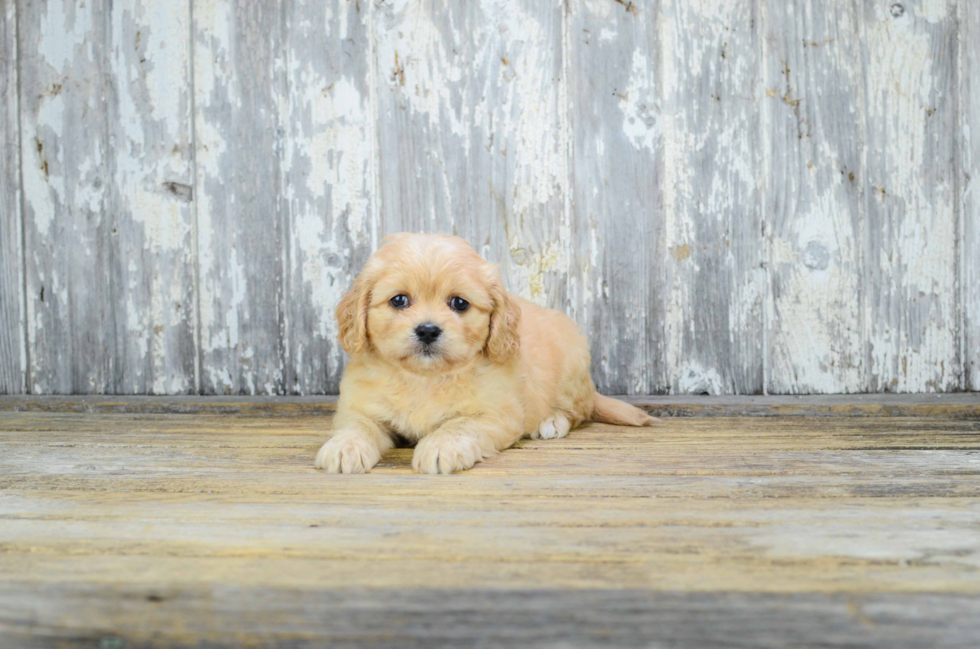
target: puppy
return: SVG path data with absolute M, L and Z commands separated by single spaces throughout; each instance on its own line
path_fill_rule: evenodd
M 565 314 L 535 305 L 504 290 L 496 267 L 482 259 L 464 240 L 453 236 L 400 234 L 387 237 L 337 307 L 338 338 L 350 359 L 342 378 L 334 435 L 319 449 L 314 466 L 332 473 L 360 473 L 370 470 L 393 445 L 396 434 L 416 444 L 412 464 L 417 472 L 433 474 L 462 471 L 512 445 L 523 436 L 559 439 L 586 419 L 635 426 L 649 425 L 653 419 L 634 406 L 597 394 L 590 373 L 590 355 L 585 337 Z

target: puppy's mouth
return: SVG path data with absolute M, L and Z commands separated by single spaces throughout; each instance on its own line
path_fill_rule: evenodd
M 453 355 L 451 350 L 440 344 L 427 344 L 417 341 L 404 350 L 398 361 L 402 367 L 417 374 L 429 376 L 454 371 L 463 360 Z
M 419 362 L 426 364 L 441 360 L 448 360 L 446 356 L 445 351 L 439 343 L 431 343 L 427 344 L 416 340 L 411 342 L 402 351 L 398 358 L 400 362 L 407 363 Z
M 417 344 L 415 347 L 415 356 L 429 360 L 431 359 L 442 358 L 442 353 L 438 346 L 430 344 Z

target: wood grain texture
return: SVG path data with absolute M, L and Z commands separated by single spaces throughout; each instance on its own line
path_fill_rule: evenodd
M 193 5 L 194 31 L 194 110 L 196 167 L 195 204 L 197 208 L 200 320 L 201 391 L 205 394 L 281 394 L 284 390 L 284 277 L 287 242 L 283 200 L 283 138 L 285 130 L 283 103 L 286 83 L 282 8 L 278 4 L 213 0 L 195 0 Z
M 558 441 L 526 441 L 466 473 L 433 478 L 410 472 L 411 449 L 395 449 L 366 476 L 330 476 L 312 469 L 311 458 L 330 427 L 330 416 L 259 417 L 222 414 L 97 414 L 0 412 L 0 607 L 0 637 L 8 646 L 90 646 L 103 640 L 140 646 L 238 646 L 257 634 L 271 646 L 314 646 L 332 640 L 370 646 L 472 645 L 478 635 L 491 647 L 517 643 L 588 647 L 603 637 L 618 646 L 707 645 L 731 634 L 746 646 L 787 646 L 818 633 L 826 646 L 968 646 L 975 638 L 980 601 L 977 531 L 980 484 L 975 467 L 980 427 L 978 419 L 801 417 L 676 419 L 645 430 L 591 424 Z
M 499 2 L 401 2 L 377 4 L 376 28 L 381 210 L 378 235 L 402 231 L 440 232 L 463 236 L 486 258 L 500 264 L 509 289 L 544 306 L 565 308 L 569 229 L 566 206 L 567 178 L 562 41 L 562 4 L 519 0 Z
M 105 210 L 112 223 L 110 236 L 112 303 L 103 306 L 111 314 L 115 345 L 105 351 L 112 359 L 111 393 L 157 394 L 196 393 L 195 280 L 192 238 L 193 221 L 192 112 L 190 42 L 190 6 L 163 0 L 129 0 L 108 6 L 107 61 L 108 145 L 109 185 Z
M 748 394 L 763 393 L 766 277 L 761 176 L 764 157 L 760 118 L 763 97 L 759 7 L 755 0 L 742 0 L 724 4 L 671 2 L 664 5 L 663 43 L 665 108 L 663 117 L 666 157 L 664 181 L 666 227 L 666 358 L 658 361 L 668 366 L 671 393 Z
M 345 358 L 338 341 L 334 309 L 373 250 L 377 215 L 375 119 L 373 101 L 371 18 L 374 2 L 364 1 L 337 3 L 297 0 L 284 4 L 284 45 L 287 89 L 283 98 L 283 197 L 287 219 L 287 257 L 285 306 L 286 372 L 283 379 L 287 392 L 295 394 L 337 393 Z
M 26 236 L 28 255 L 28 302 L 32 389 L 39 392 L 179 393 L 195 392 L 193 317 L 194 291 L 191 247 L 190 172 L 189 14 L 166 3 L 145 1 L 113 4 L 38 3 L 23 7 L 22 41 L 28 44 L 22 58 L 25 137 L 23 141 Z
M 867 340 L 862 298 L 875 287 L 862 282 L 864 243 L 867 237 L 877 241 L 878 233 L 865 230 L 864 154 L 866 137 L 861 14 L 853 2 L 816 0 L 811 2 L 769 4 L 764 107 L 767 113 L 769 160 L 766 174 L 772 180 L 768 203 L 771 286 L 771 312 L 769 322 L 770 393 L 827 393 L 868 391 Z
M 665 260 L 664 177 L 665 154 L 662 99 L 661 2 L 619 3 L 599 0 L 569 3 L 567 38 L 572 159 L 571 171 L 573 240 L 570 279 L 573 314 L 591 342 L 593 376 L 600 391 L 629 394 L 665 392 L 668 387 L 664 353 Z
M 769 595 L 590 590 L 442 590 L 352 589 L 334 593 L 315 593 L 298 589 L 226 588 L 217 593 L 206 587 L 172 587 L 44 586 L 16 583 L 0 585 L 0 601 L 20 619 L 44 608 L 33 625 L 11 623 L 5 635 L 18 648 L 121 646 L 129 639 L 154 647 L 180 646 L 182 636 L 174 632 L 155 633 L 176 618 L 188 627 L 204 629 L 205 647 L 246 646 L 258 636 L 290 649 L 322 647 L 388 649 L 477 646 L 504 649 L 521 646 L 569 649 L 596 647 L 648 648 L 652 646 L 725 647 L 749 649 L 807 646 L 818 636 L 822 647 L 971 648 L 980 628 L 975 621 L 978 602 L 973 598 L 942 595 Z M 258 610 L 243 610 L 242 601 L 255 603 Z M 71 625 L 57 622 L 70 613 Z M 89 627 L 74 621 L 99 620 Z
M 977 194 L 980 181 L 980 46 L 980 4 L 962 1 L 959 5 L 959 68 L 958 83 L 959 109 L 958 136 L 954 144 L 957 149 L 959 165 L 959 191 L 960 227 L 958 238 L 959 288 L 962 299 L 962 334 L 960 342 L 963 354 L 963 389 L 980 391 L 980 253 L 980 198 Z
M 20 205 L 20 150 L 17 39 L 17 5 L 13 2 L 4 2 L 0 7 L 0 99 L 2 103 L 0 110 L 0 394 L 19 394 L 25 392 L 27 365 L 24 323 L 24 274 L 22 224 Z
M 115 254 L 113 215 L 109 208 L 111 175 L 107 96 L 108 67 L 107 5 L 101 0 L 81 4 L 68 0 L 18 2 L 22 179 L 26 277 L 30 391 L 37 393 L 101 393 L 113 391 L 116 333 L 114 319 L 113 267 Z
M 924 1 L 888 4 L 869 0 L 861 4 L 867 134 L 865 193 L 867 238 L 865 242 L 864 283 L 869 289 L 864 298 L 866 316 L 870 391 L 914 392 L 954 390 L 962 384 L 957 321 L 955 183 L 954 155 L 956 31 L 955 7 L 948 2 Z

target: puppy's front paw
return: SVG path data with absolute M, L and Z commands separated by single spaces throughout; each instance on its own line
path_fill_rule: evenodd
M 484 459 L 485 454 L 483 450 L 474 438 L 466 435 L 440 435 L 436 434 L 425 437 L 418 442 L 413 456 L 412 465 L 414 470 L 421 473 L 436 474 L 447 474 L 471 468 L 474 464 Z
M 330 473 L 363 473 L 369 470 L 379 462 L 381 454 L 376 443 L 365 434 L 359 431 L 341 431 L 323 445 L 316 456 L 315 463 L 316 468 L 325 470 Z

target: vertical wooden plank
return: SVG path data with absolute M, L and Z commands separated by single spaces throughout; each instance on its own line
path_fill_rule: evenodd
M 105 5 L 99 0 L 79 4 L 71 0 L 18 3 L 22 136 L 21 141 L 28 333 L 32 393 L 101 393 L 111 391 L 113 331 L 111 275 L 111 220 L 106 212 L 109 175 L 107 160 L 105 82 Z
M 0 110 L 0 394 L 20 394 L 25 392 L 27 364 L 24 334 L 24 287 L 20 201 L 20 191 L 17 44 L 17 7 L 15 2 L 3 2 L 0 6 L 0 99 L 2 103 Z
M 954 168 L 956 17 L 954 7 L 941 0 L 920 0 L 889 3 L 867 0 L 863 4 L 867 105 L 867 232 L 865 257 L 866 317 L 868 325 L 870 386 L 871 391 L 926 392 L 955 390 L 960 384 L 956 287 L 956 212 L 954 208 Z
M 862 304 L 865 288 L 862 268 L 865 169 L 864 94 L 860 9 L 850 0 L 803 0 L 790 3 L 768 2 L 765 97 L 769 136 L 768 149 L 771 297 L 768 338 L 770 365 L 770 393 L 810 394 L 867 391 L 866 343 Z
M 188 21 L 186 8 L 148 1 L 107 4 L 44 3 L 27 6 L 21 36 L 24 76 L 23 88 L 25 217 L 28 258 L 28 307 L 33 389 L 38 392 L 172 393 L 193 391 L 193 259 L 190 253 L 190 215 Z
M 666 358 L 671 393 L 750 394 L 763 392 L 766 276 L 761 197 L 763 164 L 760 120 L 762 68 L 758 8 L 755 0 L 737 0 L 725 3 L 665 2 L 663 36 L 665 106 L 664 111 L 666 255 Z
M 963 327 L 961 341 L 963 351 L 964 389 L 980 391 L 980 194 L 980 91 L 980 2 L 960 1 L 959 6 L 960 18 L 959 49 L 959 110 L 958 137 L 955 142 L 959 156 L 960 205 L 962 226 L 959 244 L 960 279 L 960 294 L 963 298 L 962 309 Z
M 108 47 L 109 165 L 109 194 L 106 210 L 113 223 L 110 233 L 112 302 L 105 305 L 114 323 L 115 344 L 104 352 L 114 357 L 111 390 L 116 393 L 181 394 L 195 392 L 194 263 L 192 244 L 192 217 L 193 183 L 191 157 L 190 11 L 188 3 L 163 0 L 118 0 L 107 7 Z
M 667 388 L 663 341 L 664 329 L 665 226 L 664 221 L 664 132 L 661 101 L 660 2 L 618 3 L 611 0 L 584 0 L 569 3 L 567 42 L 570 72 L 568 98 L 571 113 L 573 257 L 571 261 L 570 288 L 576 318 L 590 338 L 594 377 L 600 391 L 631 394 L 664 392 Z
M 295 0 L 286 4 L 284 38 L 288 85 L 284 112 L 283 189 L 289 224 L 286 305 L 287 358 L 286 389 L 295 394 L 338 393 L 344 358 L 338 342 L 334 308 L 372 251 L 377 206 L 375 185 L 377 151 L 374 124 L 371 25 L 372 1 L 330 2 Z
M 281 104 L 284 82 L 281 9 L 278 3 L 208 0 L 193 1 L 194 35 L 194 114 L 196 149 L 196 181 L 194 190 L 199 235 L 201 381 L 204 394 L 276 394 L 284 391 L 284 363 L 282 294 L 284 269 L 285 232 L 281 201 Z
M 564 308 L 569 244 L 566 194 L 567 161 L 563 111 L 562 4 L 529 0 L 466 2 L 408 0 L 377 5 L 377 48 L 381 205 L 379 236 L 401 230 L 452 233 L 466 238 L 486 258 L 502 264 L 508 288 L 543 305 Z

